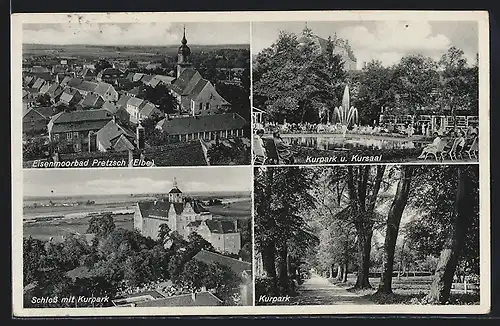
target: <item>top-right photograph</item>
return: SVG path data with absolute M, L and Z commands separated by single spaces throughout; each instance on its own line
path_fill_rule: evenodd
M 478 163 L 479 152 L 479 68 L 478 25 L 476 21 L 342 21 L 316 22 L 253 22 L 251 43 L 253 92 L 252 120 L 253 124 L 253 163 L 260 165 L 392 163 L 428 163 L 445 162 Z

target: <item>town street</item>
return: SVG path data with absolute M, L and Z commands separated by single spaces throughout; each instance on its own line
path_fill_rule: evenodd
M 345 289 L 330 283 L 327 279 L 316 274 L 312 274 L 310 279 L 306 280 L 298 289 L 298 296 L 291 298 L 291 305 L 325 305 L 348 304 L 361 305 L 374 304 L 374 303 L 361 297 L 361 295 L 355 293 L 349 292 Z

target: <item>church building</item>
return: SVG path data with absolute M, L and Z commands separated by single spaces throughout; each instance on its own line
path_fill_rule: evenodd
M 184 28 L 184 34 L 178 51 L 176 80 L 172 83 L 171 88 L 180 105 L 180 110 L 183 114 L 187 114 L 192 116 L 225 113 L 231 108 L 231 104 L 219 94 L 211 82 L 203 78 L 197 70 L 193 68 L 190 58 L 191 50 L 187 44 L 186 34 Z

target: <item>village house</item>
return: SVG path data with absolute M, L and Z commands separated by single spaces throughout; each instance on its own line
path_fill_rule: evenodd
M 47 91 L 47 93 L 51 98 L 54 103 L 58 101 L 60 96 L 63 92 L 64 91 L 62 87 L 57 83 L 53 83 L 49 88 Z
M 39 93 L 42 94 L 46 94 L 50 88 L 51 86 L 52 85 L 48 82 L 46 82 L 46 84 L 45 82 L 41 88 L 40 86 Z
M 49 139 L 56 144 L 58 151 L 73 152 L 88 151 L 91 143 L 89 140 L 89 134 L 97 132 L 113 119 L 113 116 L 106 110 L 87 110 L 83 111 L 61 112 L 52 117 L 48 125 Z
M 122 108 L 127 109 L 127 104 L 130 99 L 133 96 L 127 95 L 129 94 L 122 93 L 119 98 L 117 102 L 116 101 L 116 105 L 118 108 Z
M 177 183 L 174 179 L 173 187 L 169 192 L 167 197 L 160 200 L 150 201 L 144 201 L 137 203 L 134 215 L 134 227 L 141 232 L 143 236 L 151 237 L 153 239 L 157 239 L 160 225 L 167 224 L 171 231 L 177 231 L 185 240 L 191 232 L 187 225 L 191 222 L 212 219 L 212 214 L 197 200 L 185 197 L 181 190 L 177 187 Z
M 32 88 L 39 90 L 41 89 L 41 87 L 47 82 L 43 79 L 39 78 L 38 77 L 31 87 Z
M 241 236 L 237 226 L 237 220 L 229 221 L 231 220 L 225 220 L 211 219 L 213 220 L 196 221 L 190 222 L 188 225 L 189 232 L 196 232 L 206 240 L 211 243 L 218 252 L 233 254 L 238 254 L 241 248 Z
M 47 125 L 49 122 L 51 117 L 55 115 L 57 111 L 56 111 L 54 107 L 40 107 L 36 108 L 31 108 L 24 114 L 23 119 L 23 133 L 32 135 L 33 134 L 44 134 L 47 130 Z
M 85 80 L 80 83 L 77 85 L 73 87 L 77 90 L 78 90 L 83 97 L 87 96 L 90 93 L 94 92 L 98 85 L 97 83 L 86 81 Z
M 117 101 L 119 96 L 118 92 L 115 89 L 111 84 L 104 82 L 99 82 L 97 88 L 93 91 L 98 94 L 102 97 L 104 101 Z
M 97 74 L 96 80 L 100 82 L 104 82 L 112 84 L 115 84 L 118 78 L 122 78 L 124 77 L 124 73 L 120 70 L 115 68 L 106 68 L 102 70 Z
M 179 141 L 188 141 L 196 139 L 201 139 L 207 141 L 219 139 L 239 138 L 244 136 L 244 127 L 246 123 L 245 119 L 236 113 L 224 113 L 224 114 L 193 116 L 169 118 L 168 116 L 158 122 L 156 128 L 174 137 L 178 137 Z
M 97 150 L 102 152 L 106 152 L 111 150 L 116 152 L 123 151 L 130 151 L 134 149 L 136 141 L 136 136 L 134 132 L 125 128 L 125 127 L 119 125 L 114 118 L 110 121 L 96 133 L 96 146 Z
M 81 73 L 81 78 L 82 78 L 86 81 L 92 81 L 96 79 L 97 75 L 94 70 L 88 68 L 84 68 Z
M 59 101 L 56 103 L 68 106 L 78 105 L 77 104 L 82 100 L 82 96 L 77 90 L 70 88 L 65 88 L 63 92 L 60 96 Z
M 97 109 L 101 108 L 104 103 L 104 101 L 102 97 L 98 94 L 94 93 L 88 93 L 79 103 L 79 107 L 81 107 L 81 109 Z

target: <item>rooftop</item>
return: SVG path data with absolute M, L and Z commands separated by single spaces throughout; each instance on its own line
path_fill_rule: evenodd
M 215 253 L 203 249 L 197 253 L 193 258 L 197 260 L 203 262 L 207 264 L 215 263 L 219 263 L 225 266 L 230 267 L 235 274 L 239 276 L 245 271 L 250 271 L 251 273 L 252 268 L 252 264 L 248 262 L 238 260 L 221 254 Z
M 245 119 L 236 113 L 226 113 L 222 114 L 206 115 L 184 117 L 169 119 L 166 118 L 160 121 L 157 126 L 161 128 L 164 131 L 171 135 L 176 135 L 193 133 L 229 130 L 234 130 L 243 128 L 246 123 Z

